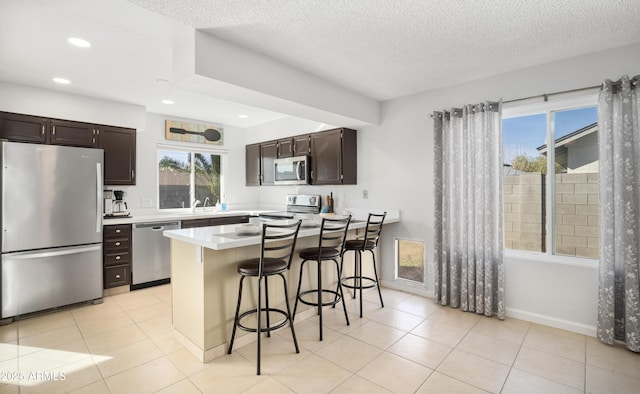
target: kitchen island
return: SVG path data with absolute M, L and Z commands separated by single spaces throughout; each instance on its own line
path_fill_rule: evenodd
M 205 362 L 224 354 L 230 337 L 238 294 L 239 278 L 236 268 L 237 263 L 243 260 L 260 256 L 261 235 L 239 235 L 237 229 L 244 225 L 224 225 L 226 226 L 205 227 L 165 231 L 164 235 L 171 239 L 172 320 L 177 339 L 201 361 Z M 296 250 L 317 246 L 318 242 L 319 227 L 303 227 L 299 232 Z M 286 273 L 290 300 L 292 307 L 295 300 L 300 263 L 296 253 L 290 270 Z M 255 280 L 246 283 L 241 311 L 256 307 Z M 284 294 L 281 286 L 273 285 L 269 287 L 270 307 L 284 307 Z M 357 216 L 351 223 L 348 237 L 353 238 L 362 234 L 366 225 L 366 215 L 362 218 Z M 328 287 L 335 286 L 337 282 L 336 270 L 326 268 L 323 272 L 323 282 Z M 239 331 L 236 337 L 237 348 L 256 339 L 255 334 Z M 297 321 L 314 315 L 314 311 L 308 306 L 300 303 L 296 317 Z M 303 278 L 303 289 L 315 288 L 316 279 L 311 270 L 305 270 L 310 273 Z M 399 222 L 399 211 L 388 211 L 386 223 Z M 346 263 L 344 275 L 348 275 L 353 264 Z

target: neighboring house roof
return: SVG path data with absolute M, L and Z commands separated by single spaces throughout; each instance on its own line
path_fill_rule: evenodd
M 597 121 L 593 123 L 575 131 L 566 135 L 556 139 L 554 142 L 556 149 L 569 143 L 581 138 L 598 130 L 598 126 Z M 537 148 L 540 153 L 544 155 L 547 149 L 547 145 L 545 144 Z
M 569 169 L 569 147 L 577 141 L 587 136 L 597 132 L 598 128 L 597 122 L 593 123 L 568 134 L 558 138 L 554 141 L 555 149 L 555 162 L 564 169 Z M 547 146 L 546 144 L 536 148 L 542 155 L 546 156 L 547 152 Z M 593 149 L 597 150 L 597 145 Z

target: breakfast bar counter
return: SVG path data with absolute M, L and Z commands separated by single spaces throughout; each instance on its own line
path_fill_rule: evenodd
M 238 293 L 239 279 L 236 266 L 238 262 L 260 256 L 261 234 L 246 234 L 249 227 L 243 224 L 210 227 L 203 227 L 165 231 L 164 235 L 171 240 L 172 321 L 177 339 L 199 359 L 204 362 L 224 354 L 231 334 Z M 300 227 L 296 250 L 318 246 L 319 226 L 304 221 L 305 227 Z M 292 306 L 295 299 L 300 262 L 296 252 L 290 269 L 287 273 L 288 291 Z M 255 292 L 255 281 L 249 281 L 245 285 L 241 311 L 255 307 L 257 296 Z M 284 293 L 281 286 L 269 286 L 270 307 L 284 306 Z M 357 215 L 349 227 L 348 238 L 354 238 L 364 232 L 366 216 L 361 221 Z M 255 334 L 239 331 L 236 337 L 237 348 L 256 339 Z M 323 274 L 323 283 L 333 287 L 338 283 L 335 270 L 326 269 Z M 296 315 L 296 321 L 311 316 L 315 312 L 302 303 Z M 310 275 L 303 278 L 302 289 L 312 288 L 317 279 Z M 386 223 L 399 222 L 399 212 L 388 212 Z M 345 276 L 354 265 L 345 263 Z

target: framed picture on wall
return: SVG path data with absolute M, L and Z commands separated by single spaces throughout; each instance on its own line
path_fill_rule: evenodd
M 223 138 L 224 134 L 223 127 L 204 124 L 199 124 L 183 122 L 171 120 L 165 120 L 165 138 L 169 140 L 196 143 L 223 145 Z

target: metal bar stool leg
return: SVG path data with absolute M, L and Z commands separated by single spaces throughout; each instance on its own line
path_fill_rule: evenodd
M 362 252 L 358 249 L 356 260 L 357 260 L 358 270 L 357 278 L 359 291 L 359 298 L 360 314 L 360 318 L 362 318 L 363 312 L 363 298 L 362 293 L 363 289 L 362 282 Z M 355 288 L 354 291 L 355 293 Z
M 294 320 L 296 313 L 300 297 L 301 283 L 302 283 L 303 269 L 304 265 L 307 261 L 308 260 L 303 260 L 300 266 L 300 270 L 296 297 L 292 319 L 292 321 Z
M 320 260 L 316 263 L 318 264 L 317 268 L 318 282 L 318 297 L 317 301 L 318 305 L 319 327 L 319 340 L 322 341 L 323 339 L 323 332 L 322 309 L 322 265 L 321 267 L 322 261 Z
M 241 276 L 240 281 L 238 298 L 236 310 L 234 321 L 234 326 L 233 326 L 231 338 L 227 354 L 231 354 L 232 352 L 235 336 L 238 322 L 239 314 L 241 303 L 241 299 L 243 286 L 244 276 Z
M 384 307 L 384 305 L 380 287 L 379 283 L 379 279 L 377 273 L 376 263 L 375 254 L 373 248 L 369 251 L 372 253 L 373 267 L 374 271 L 374 275 L 376 282 L 378 292 L 381 305 L 381 307 Z
M 354 250 L 354 270 L 353 289 L 353 298 L 357 298 L 356 293 L 357 287 L 356 289 L 358 278 L 358 266 L 357 261 L 359 252 L 358 250 Z
M 257 290 L 258 294 L 257 317 L 257 371 L 257 375 L 260 375 L 261 350 L 261 304 L 261 277 L 258 280 L 258 288 Z
M 291 312 L 288 294 L 287 286 L 287 282 L 284 276 L 285 275 L 279 274 L 283 281 L 284 290 L 285 302 L 286 307 L 289 318 L 289 323 L 296 352 L 297 353 L 299 353 L 299 348 L 294 328 L 293 319 Z
M 343 307 L 343 309 L 347 326 L 351 325 L 350 324 L 346 307 L 345 299 L 344 298 L 343 289 L 340 278 L 338 278 L 338 287 Z M 338 268 L 338 264 L 337 260 L 333 260 L 336 264 L 337 269 Z
M 270 322 L 269 306 L 268 285 L 268 277 L 264 276 L 265 286 L 265 293 L 266 311 L 266 315 L 267 327 L 271 327 Z M 270 330 L 267 330 L 267 337 L 270 337 Z

